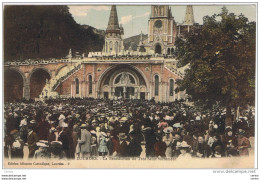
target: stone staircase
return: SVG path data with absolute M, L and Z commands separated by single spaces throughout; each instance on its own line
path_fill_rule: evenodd
M 165 64 L 165 67 L 175 74 L 182 78 L 185 76 L 179 71 L 178 70 L 175 66 L 173 66 L 170 64 Z
M 81 61 L 67 66 L 60 70 L 58 74 L 54 77 L 50 79 L 50 80 L 46 82 L 46 84 L 43 89 L 40 95 L 40 99 L 47 98 L 45 97 L 50 98 L 50 97 L 55 98 L 59 96 L 59 94 L 55 91 L 59 85 L 67 79 L 78 71 L 81 67 L 82 66 Z

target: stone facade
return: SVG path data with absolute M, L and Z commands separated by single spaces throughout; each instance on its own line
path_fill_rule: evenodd
M 119 98 L 148 99 L 154 99 L 157 101 L 167 102 L 182 98 L 180 94 L 170 93 L 170 80 L 172 79 L 174 83 L 173 86 L 174 90 L 177 87 L 176 80 L 181 78 L 165 67 L 164 61 L 157 58 L 150 60 L 137 60 L 133 59 L 123 62 L 119 59 L 111 61 L 106 60 L 106 62 L 102 61 L 94 60 L 82 62 L 82 68 L 76 73 L 63 82 L 56 90 L 60 95 L 70 97 L 83 97 L 104 98 L 115 99 Z M 155 78 L 156 74 L 159 78 L 158 87 L 159 87 L 157 96 L 155 93 Z M 128 79 L 132 79 L 132 82 L 128 83 L 122 83 L 124 74 Z M 77 78 L 79 82 L 75 82 Z

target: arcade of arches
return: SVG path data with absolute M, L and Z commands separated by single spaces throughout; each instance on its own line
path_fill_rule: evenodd
M 28 79 L 26 79 L 25 75 L 22 73 L 15 69 L 8 69 L 4 71 L 4 100 L 5 102 L 9 101 L 13 101 L 27 97 L 25 94 L 28 92 L 30 96 L 31 99 L 38 98 L 42 90 L 46 83 L 46 79 L 50 79 L 51 77 L 49 73 L 45 70 L 40 68 L 35 70 L 34 70 L 30 75 Z

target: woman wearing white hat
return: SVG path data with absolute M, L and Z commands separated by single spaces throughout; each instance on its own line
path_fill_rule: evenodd
M 182 160 L 191 159 L 192 157 L 190 153 L 189 152 L 189 151 L 191 147 L 192 146 L 188 145 L 186 141 L 182 141 L 180 144 L 179 142 L 177 146 L 179 149 L 181 154 L 180 154 L 176 160 Z
M 163 136 L 162 141 L 166 143 L 167 148 L 166 149 L 165 154 L 167 158 L 170 157 L 172 157 L 172 149 L 173 137 L 171 133 L 171 129 L 167 128 L 164 130 L 165 136 Z

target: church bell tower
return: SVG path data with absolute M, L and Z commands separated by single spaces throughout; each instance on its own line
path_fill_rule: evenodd
M 174 43 L 176 38 L 177 32 L 176 24 L 172 15 L 171 8 L 167 5 L 152 5 L 151 8 L 151 15 L 148 23 L 149 23 L 148 43 L 151 44 L 152 48 L 153 49 L 155 54 L 171 54 L 171 52 L 173 52 Z
M 108 55 L 117 55 L 123 52 L 124 48 L 123 43 L 123 39 L 124 31 L 122 25 L 119 26 L 117 13 L 116 6 L 114 5 L 112 5 L 111 9 L 110 16 L 107 28 L 105 34 L 105 43 L 103 49 L 103 53 L 104 53 Z

